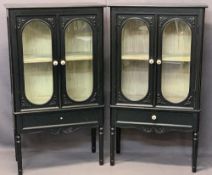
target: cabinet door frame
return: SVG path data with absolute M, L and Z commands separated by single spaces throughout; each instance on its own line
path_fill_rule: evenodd
M 196 90 L 195 82 L 196 80 L 195 68 L 196 68 L 195 60 L 197 60 L 196 55 L 195 49 L 197 44 L 196 43 L 197 27 L 196 23 L 197 20 L 195 15 L 173 15 L 175 14 L 167 15 L 159 14 L 158 17 L 158 56 L 157 58 L 162 60 L 163 62 L 162 54 L 162 50 L 163 38 L 162 40 L 163 34 L 163 30 L 166 24 L 172 20 L 174 19 L 178 19 L 183 21 L 187 24 L 188 24 L 190 28 L 192 33 L 191 35 L 192 39 L 191 44 L 191 51 L 190 72 L 190 77 L 189 92 L 187 96 L 183 101 L 178 103 L 174 103 L 170 102 L 163 97 L 161 89 L 161 84 L 162 78 L 161 80 L 162 68 L 162 64 L 158 65 L 157 66 L 156 71 L 157 69 L 157 87 L 156 102 L 156 106 L 161 106 L 168 107 L 166 106 L 173 107 L 185 107 L 192 108 L 194 107 Z
M 93 90 L 91 94 L 86 100 L 82 101 L 76 101 L 70 98 L 67 93 L 66 88 L 66 72 L 65 66 L 67 65 L 61 66 L 61 107 L 64 108 L 70 107 L 75 106 L 73 107 L 85 105 L 99 104 L 103 103 L 102 100 L 102 91 L 103 85 L 102 74 L 103 70 L 102 63 L 102 41 L 103 43 L 102 36 L 102 15 L 101 13 L 94 10 L 93 14 L 86 14 L 86 10 L 84 10 L 83 13 L 79 14 L 73 14 L 69 14 L 63 15 L 63 13 L 60 17 L 60 30 L 61 52 L 61 58 L 60 60 L 64 59 L 65 61 L 65 29 L 66 25 L 72 21 L 77 20 L 82 20 L 88 23 L 90 26 L 92 30 L 93 43 L 93 61 L 92 59 L 93 65 Z
M 52 96 L 50 100 L 44 104 L 34 104 L 28 100 L 25 94 L 24 79 L 24 71 L 23 54 L 22 33 L 23 30 L 25 26 L 33 20 L 39 20 L 43 22 L 48 25 L 51 32 L 52 44 L 52 61 L 57 60 L 58 62 L 57 43 L 57 33 L 56 24 L 57 18 L 53 15 L 46 15 L 41 16 L 33 15 L 23 15 L 25 16 L 20 16 L 16 17 L 17 38 L 18 51 L 17 56 L 18 54 L 19 69 L 20 71 L 18 77 L 19 75 L 19 83 L 20 81 L 19 87 L 19 91 L 20 109 L 23 110 L 36 110 L 44 108 L 59 108 L 59 99 L 58 88 L 59 90 L 58 83 L 58 67 L 52 65 L 53 86 L 53 92 Z
M 116 103 L 121 104 L 132 104 L 149 106 L 153 106 L 154 100 L 154 93 L 155 85 L 154 80 L 155 64 L 149 64 L 149 60 L 148 61 L 149 70 L 148 75 L 148 91 L 144 98 L 140 100 L 136 101 L 134 101 L 127 99 L 122 92 L 121 87 L 121 37 L 122 29 L 125 23 L 126 22 L 131 19 L 138 19 L 144 22 L 147 26 L 149 30 L 149 58 L 154 60 L 155 63 L 155 49 L 154 40 L 156 35 L 155 34 L 155 16 L 151 14 L 119 14 L 117 15 L 116 16 L 116 20 L 114 25 L 116 32 L 115 30 L 115 35 L 113 38 L 114 45 L 116 46 L 116 51 L 112 59 L 113 64 L 115 64 L 116 69 L 115 67 L 116 73 L 114 71 L 112 75 L 116 76 L 116 84 L 115 91 L 116 96 L 115 99 Z

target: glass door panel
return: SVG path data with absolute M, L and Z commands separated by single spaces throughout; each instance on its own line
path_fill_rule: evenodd
M 162 71 L 161 90 L 164 98 L 173 103 L 179 103 L 185 100 L 189 94 L 190 80 L 190 73 L 191 51 L 192 33 L 188 24 L 183 21 L 179 19 L 174 19 L 166 24 L 163 31 L 162 42 Z
M 136 19 L 129 19 L 124 25 L 122 29 L 121 38 L 121 90 L 124 96 L 128 99 L 132 101 L 137 101 L 142 99 L 146 96 L 148 92 L 149 76 L 149 62 L 148 64 L 149 56 L 149 30 L 145 22 L 144 22 L 140 19 L 134 18 Z
M 93 91 L 93 34 L 91 26 L 85 21 L 84 20 L 76 19 L 78 20 L 74 20 L 68 24 L 65 30 L 65 48 L 66 70 L 66 90 L 68 95 L 72 100 L 77 101 L 84 101 L 88 99 L 91 95 Z
M 52 36 L 51 31 L 48 25 L 44 22 L 40 20 L 33 20 L 28 23 L 25 26 L 22 33 L 23 56 L 24 70 L 24 82 L 25 96 L 30 102 L 34 104 L 41 105 L 47 103 L 51 98 L 53 94 L 53 81 L 52 58 Z

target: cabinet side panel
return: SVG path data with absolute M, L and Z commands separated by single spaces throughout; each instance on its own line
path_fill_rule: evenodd
M 15 12 L 12 10 L 8 10 L 8 37 L 9 45 L 10 63 L 10 71 L 11 85 L 11 89 L 13 104 L 13 110 L 14 112 L 18 111 L 20 105 L 18 100 L 19 92 L 19 70 L 17 54 L 17 47 L 16 24 L 15 20 L 16 16 Z
M 197 76 L 196 87 L 196 100 L 195 107 L 196 109 L 200 109 L 200 103 L 201 87 L 202 71 L 202 65 L 203 49 L 204 32 L 205 14 L 205 8 L 204 10 L 203 8 L 199 10 L 198 23 L 198 37 L 197 35 L 198 39 L 196 40 L 200 41 L 198 43 L 198 48 L 197 55 L 199 58 L 197 62 L 197 66 L 198 68 L 196 72 Z

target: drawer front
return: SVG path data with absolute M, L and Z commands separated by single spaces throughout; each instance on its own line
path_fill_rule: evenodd
M 145 125 L 174 127 L 190 128 L 197 127 L 198 117 L 198 113 L 188 112 L 168 111 L 147 110 L 137 109 L 112 109 L 114 116 L 116 116 L 115 121 L 116 119 L 117 126 L 130 125 Z
M 64 127 L 67 126 L 87 125 L 97 125 L 100 117 L 102 116 L 103 110 L 104 109 L 100 109 L 96 108 L 98 109 L 85 109 L 69 111 L 51 112 L 34 113 L 28 114 L 23 114 L 19 116 L 19 120 L 21 117 L 22 123 L 22 130 L 45 129 L 44 128 Z

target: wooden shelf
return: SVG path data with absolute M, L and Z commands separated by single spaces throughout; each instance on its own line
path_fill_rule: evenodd
M 68 54 L 66 57 L 66 61 L 87 61 L 92 60 L 93 56 L 94 55 L 88 54 Z
M 67 56 L 66 57 L 66 61 L 87 61 L 92 60 L 93 56 L 91 55 L 75 54 L 71 54 Z M 31 56 L 27 57 L 27 55 L 24 60 L 24 63 L 47 63 L 52 62 L 52 58 L 50 57 L 29 57 Z
M 52 62 L 52 58 L 50 57 L 24 57 L 24 63 L 27 63 L 25 64 L 30 63 L 47 63 Z
M 190 56 L 184 55 L 186 56 L 164 56 L 162 59 L 162 61 L 169 62 L 190 62 Z M 143 54 L 133 54 L 135 55 L 131 54 L 132 55 L 128 54 L 130 55 L 124 55 L 122 56 L 122 60 L 129 60 L 140 61 L 138 60 L 143 61 L 147 61 L 149 59 L 149 55 Z
M 163 56 L 162 61 L 171 62 L 190 62 L 190 56 L 185 56 L 187 55 L 183 56 Z
M 133 60 L 138 61 L 136 60 L 140 61 L 139 60 L 147 61 L 149 59 L 149 55 L 145 54 L 126 54 L 128 55 L 123 55 L 122 58 L 122 60 Z

